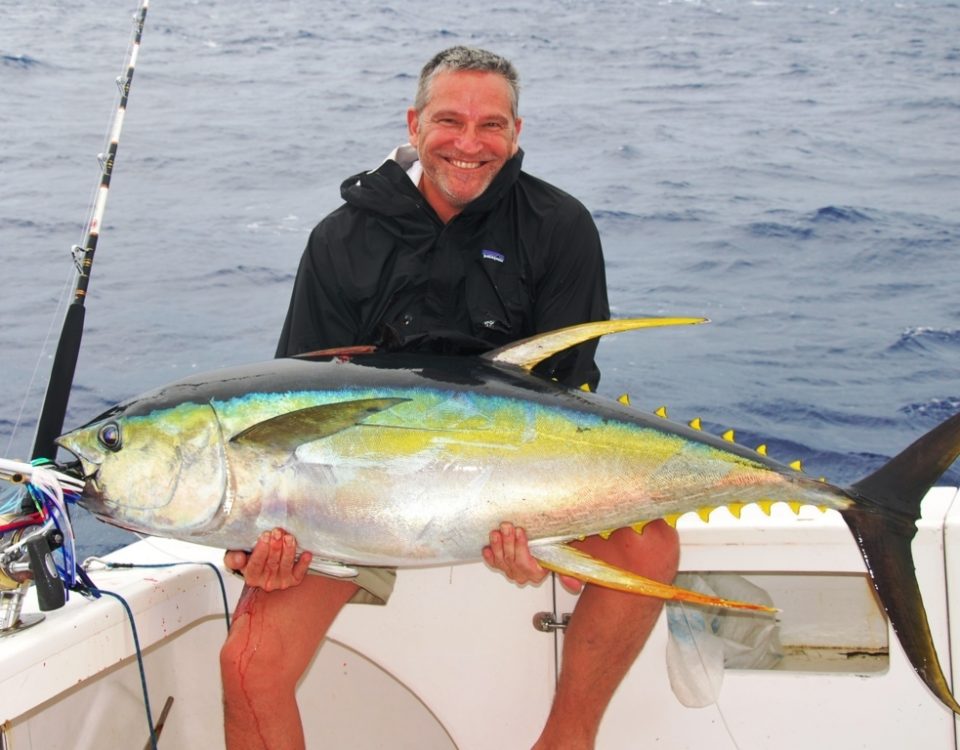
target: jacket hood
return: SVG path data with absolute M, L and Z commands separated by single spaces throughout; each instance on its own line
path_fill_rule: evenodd
M 358 208 L 388 216 L 397 216 L 423 209 L 431 211 L 417 185 L 421 172 L 415 149 L 409 145 L 399 147 L 376 169 L 349 177 L 341 186 L 341 196 L 345 202 Z M 522 148 L 507 162 L 484 193 L 467 205 L 461 213 L 479 213 L 489 210 L 515 182 L 520 174 L 523 156 Z

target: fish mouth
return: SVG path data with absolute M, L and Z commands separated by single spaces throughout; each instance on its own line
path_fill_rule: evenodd
M 57 438 L 54 442 L 60 447 L 69 452 L 76 459 L 63 465 L 63 471 L 73 476 L 86 482 L 94 481 L 100 469 L 100 463 L 86 457 L 77 449 L 68 444 L 61 438 Z
M 107 504 L 104 500 L 97 480 L 100 469 L 100 464 L 83 456 L 78 450 L 65 443 L 61 437 L 54 442 L 73 456 L 75 460 L 61 464 L 60 470 L 84 482 L 84 486 L 77 504 L 92 512 L 98 507 L 102 507 Z

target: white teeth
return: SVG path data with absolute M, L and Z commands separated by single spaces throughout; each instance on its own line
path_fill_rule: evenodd
M 465 169 L 474 169 L 480 167 L 482 163 L 480 162 L 467 162 L 455 160 L 450 160 L 453 165 L 458 168 Z

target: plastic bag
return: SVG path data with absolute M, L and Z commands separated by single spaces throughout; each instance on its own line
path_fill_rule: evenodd
M 684 604 L 680 602 L 668 602 L 667 607 L 669 634 L 666 657 L 670 684 L 679 701 L 687 707 L 704 707 L 716 702 L 722 685 L 724 669 L 728 667 L 761 669 L 774 667 L 783 656 L 779 635 L 779 625 L 774 615 Z M 723 573 L 685 573 L 677 576 L 676 586 L 731 599 L 774 605 L 768 592 L 738 575 Z

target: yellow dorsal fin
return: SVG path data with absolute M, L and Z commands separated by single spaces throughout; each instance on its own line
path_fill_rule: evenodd
M 628 394 L 624 393 L 619 396 L 617 400 L 622 404 L 628 406 L 630 405 L 630 398 Z
M 644 328 L 685 325 L 692 325 L 708 322 L 706 318 L 666 318 L 640 318 L 590 322 L 536 335 L 526 339 L 509 344 L 481 355 L 485 359 L 500 364 L 508 364 L 517 366 L 528 371 L 547 358 L 584 342 L 610 334 Z
M 690 427 L 696 430 L 702 430 L 702 423 L 701 418 L 697 417 L 692 420 L 688 423 Z
M 790 463 L 789 466 L 796 471 L 801 472 L 803 471 L 802 461 L 798 459 Z
M 654 412 L 656 416 L 663 418 L 667 418 L 667 410 L 666 406 L 661 406 Z
M 766 456 L 768 455 L 768 450 L 766 444 L 760 444 L 756 449 L 756 451 L 759 455 Z
M 725 506 L 735 518 L 739 519 L 741 515 L 742 508 L 744 507 L 744 503 L 733 502 L 735 503 L 730 503 Z
M 735 430 L 731 429 L 722 434 L 722 438 L 726 441 L 731 442 L 735 442 Z

